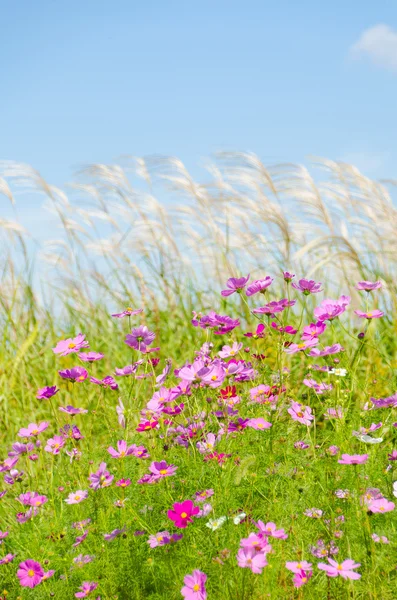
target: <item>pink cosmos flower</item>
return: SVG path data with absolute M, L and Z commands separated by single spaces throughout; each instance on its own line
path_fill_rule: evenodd
M 149 431 L 158 427 L 158 422 L 157 420 L 153 420 L 151 421 L 141 421 L 138 425 L 136 429 L 136 431 L 140 432 L 144 432 Z
M 78 490 L 78 491 L 70 493 L 67 499 L 64 501 L 70 505 L 73 504 L 77 504 L 83 501 L 88 498 L 88 492 L 86 491 Z
M 284 529 L 277 529 L 276 523 L 270 522 L 265 524 L 260 520 L 256 523 L 255 523 L 261 534 L 269 537 L 273 537 L 277 539 L 282 539 L 284 540 L 288 538 L 288 534 L 286 534 Z
M 295 278 L 295 274 L 293 274 L 287 271 L 284 271 L 283 274 L 284 281 L 288 283 L 292 281 L 293 278 Z
M 181 593 L 185 600 L 207 600 L 207 593 L 205 588 L 205 584 L 207 579 L 207 575 L 199 570 L 194 570 L 191 574 L 184 577 L 184 585 L 181 590 Z
M 32 559 L 29 559 L 19 564 L 19 568 L 17 572 L 17 576 L 19 579 L 21 587 L 28 587 L 33 588 L 40 584 L 44 575 L 44 572 L 40 564 Z
M 203 502 L 209 498 L 210 497 L 214 495 L 214 490 L 212 489 L 207 489 L 207 490 L 196 492 L 194 497 L 197 502 Z
M 21 494 L 17 499 L 25 506 L 39 507 L 46 503 L 48 499 L 45 495 L 41 495 L 36 492 L 28 492 Z
M 369 320 L 375 318 L 381 318 L 384 314 L 385 313 L 377 309 L 375 309 L 369 312 L 365 312 L 358 310 L 354 310 L 355 314 L 361 318 L 365 318 Z
M 168 518 L 174 521 L 175 526 L 179 528 L 186 528 L 188 524 L 193 522 L 192 517 L 198 514 L 200 510 L 199 506 L 195 506 L 192 500 L 186 500 L 181 503 L 173 503 L 173 509 L 168 510 L 167 514 Z
M 374 290 L 379 289 L 383 286 L 382 285 L 380 281 L 375 282 L 365 281 L 357 282 L 356 289 L 363 291 L 369 292 Z
M 310 425 L 314 418 L 311 411 L 311 407 L 301 405 L 300 403 L 293 401 L 291 406 L 288 410 L 288 412 L 294 420 L 302 424 L 306 425 Z
M 269 276 L 266 276 L 265 278 L 258 280 L 253 281 L 247 288 L 246 290 L 246 294 L 247 296 L 251 296 L 257 293 L 265 293 L 266 289 L 272 284 L 273 280 L 273 278 Z
M 89 481 L 91 482 L 90 487 L 95 490 L 106 487 L 110 486 L 114 478 L 114 476 L 109 473 L 106 469 L 106 462 L 101 462 L 99 467 L 97 471 L 89 475 Z
M 268 303 L 264 306 L 253 310 L 252 312 L 255 314 L 264 314 L 273 315 L 282 312 L 288 307 L 294 306 L 297 300 L 289 300 L 284 298 L 279 301 L 272 301 Z
M 364 464 L 367 462 L 368 458 L 368 454 L 360 455 L 356 455 L 342 454 L 342 458 L 338 460 L 338 463 L 341 464 L 351 465 Z
M 93 591 L 98 587 L 98 583 L 94 582 L 83 582 L 81 586 L 79 588 L 80 592 L 75 593 L 75 597 L 78 598 L 85 598 Z
M 317 348 L 314 348 L 310 351 L 309 356 L 314 357 L 321 357 L 336 354 L 343 351 L 344 349 L 341 345 L 337 343 L 330 346 L 326 346 L 321 350 Z
M 114 378 L 111 376 L 105 376 L 102 380 L 92 377 L 90 377 L 90 382 L 94 384 L 99 385 L 104 388 L 109 388 L 113 390 L 118 390 L 118 385 Z
M 302 570 L 294 574 L 293 580 L 293 584 L 295 588 L 299 588 L 308 582 L 308 580 L 312 577 L 313 573 L 313 571 L 308 571 Z
M 318 321 L 322 322 L 328 320 L 332 320 L 336 318 L 345 312 L 350 303 L 350 297 L 342 295 L 338 300 L 327 299 L 323 300 L 320 306 L 314 309 L 314 314 Z
M 264 567 L 268 564 L 267 559 L 265 553 L 256 551 L 254 548 L 240 548 L 237 555 L 237 559 L 238 565 L 242 568 L 249 568 L 254 573 L 261 574 Z
M 83 414 L 89 413 L 88 412 L 88 410 L 81 408 L 73 407 L 72 405 L 68 405 L 65 407 L 59 407 L 60 411 L 70 415 Z
M 311 339 L 303 341 L 299 343 L 293 343 L 288 346 L 289 347 L 284 347 L 284 351 L 288 354 L 294 354 L 301 351 L 305 351 L 307 349 L 317 345 L 320 341 L 316 338 Z
M 240 351 L 244 344 L 240 343 L 234 342 L 232 346 L 230 346 L 226 345 L 222 347 L 222 351 L 218 352 L 218 355 L 222 358 L 227 358 L 231 356 L 235 356 Z
M 392 502 L 391 502 L 384 498 L 379 498 L 381 499 L 374 499 L 368 503 L 368 510 L 372 512 L 373 513 L 384 513 L 389 512 L 394 510 L 395 506 L 396 505 Z
M 326 384 L 322 382 L 320 383 L 317 382 L 313 379 L 304 379 L 303 382 L 304 385 L 315 390 L 317 394 L 321 395 L 322 394 L 327 391 L 331 391 L 333 388 L 332 384 Z
M 77 366 L 72 368 L 58 371 L 61 378 L 69 380 L 73 382 L 81 382 L 87 379 L 88 375 L 87 370 L 80 366 Z
M 55 435 L 54 437 L 47 440 L 44 450 L 55 455 L 59 454 L 59 453 L 61 449 L 65 444 L 65 439 L 61 436 Z
M 136 309 L 130 308 L 132 307 L 127 307 L 125 310 L 120 313 L 116 313 L 111 315 L 112 317 L 119 318 L 123 318 L 126 316 L 134 316 L 143 312 L 143 308 Z
M 59 392 L 59 389 L 58 389 L 55 384 L 54 386 L 47 386 L 38 390 L 36 396 L 37 399 L 42 399 L 42 400 L 51 398 L 52 397 L 57 393 Z
M 308 444 L 303 441 L 298 441 L 294 443 L 294 447 L 297 449 L 304 450 L 308 448 L 309 448 L 309 444 Z
M 89 347 L 89 343 L 85 339 L 85 335 L 80 333 L 74 338 L 67 338 L 69 339 L 59 341 L 53 351 L 55 354 L 59 354 L 61 356 L 65 356 L 69 354 L 78 352 L 82 349 Z
M 177 466 L 170 464 L 169 466 L 165 460 L 158 462 L 153 461 L 149 467 L 149 471 L 154 475 L 156 479 L 160 479 L 164 477 L 174 476 L 178 468 Z
M 48 428 L 49 424 L 48 422 L 42 422 L 38 424 L 34 423 L 30 423 L 27 428 L 21 428 L 18 433 L 17 435 L 20 437 L 35 437 L 37 436 Z
M 297 283 L 293 282 L 292 287 L 300 291 L 305 295 L 309 295 L 313 293 L 317 293 L 322 291 L 321 287 L 322 283 L 317 283 L 313 280 L 301 279 Z
M 126 335 L 125 343 L 130 346 L 130 347 L 142 352 L 147 352 L 147 347 L 151 345 L 155 338 L 155 333 L 150 331 L 146 326 L 140 326 L 131 330 L 131 334 Z
M 122 401 L 119 397 L 118 404 L 116 407 L 116 411 L 118 419 L 118 422 L 121 427 L 124 428 L 126 427 L 125 415 L 124 413 L 125 409 Z
M 0 560 L 0 565 L 7 564 L 8 564 L 13 561 L 16 556 L 16 554 L 12 554 L 10 553 L 6 555 Z
M 281 333 L 286 333 L 290 335 L 294 335 L 297 333 L 297 329 L 289 325 L 284 326 L 286 327 L 279 326 L 275 321 L 271 322 L 271 327 Z
M 272 423 L 266 421 L 261 417 L 257 418 L 249 419 L 247 423 L 247 426 L 252 428 L 256 430 L 262 430 L 269 429 L 272 425 Z
M 245 337 L 251 337 L 254 339 L 264 338 L 265 336 L 264 332 L 265 330 L 265 325 L 262 323 L 260 323 L 257 327 L 255 333 L 253 333 L 249 332 L 244 334 Z
M 111 446 L 106 449 L 113 458 L 123 458 L 130 455 L 134 454 L 136 450 L 136 446 L 135 444 L 131 445 L 128 447 L 127 442 L 123 440 L 119 440 L 117 443 L 117 451 Z
M 292 572 L 293 573 L 298 573 L 302 570 L 312 570 L 312 563 L 310 563 L 306 561 L 301 561 L 299 562 L 286 562 L 286 568 Z
M 397 460 L 397 450 L 391 450 L 393 451 L 389 454 L 388 455 L 388 459 L 389 461 L 393 461 Z
M 304 327 L 302 337 L 301 335 L 302 340 L 307 340 L 319 337 L 324 332 L 326 328 L 326 324 L 323 322 L 319 321 L 316 323 L 312 323 L 309 325 Z
M 323 513 L 324 512 L 320 509 L 313 508 L 309 509 L 306 509 L 303 514 L 308 517 L 313 518 L 319 519 L 322 517 Z
M 233 277 L 228 279 L 226 285 L 228 289 L 221 291 L 221 295 L 225 297 L 229 296 L 235 293 L 240 293 L 244 288 L 247 284 L 250 276 L 249 273 L 247 277 L 235 278 Z
M 245 548 L 252 548 L 259 552 L 264 552 L 265 554 L 271 552 L 272 548 L 268 541 L 267 537 L 261 533 L 259 534 L 254 533 L 250 533 L 248 537 L 240 540 L 240 547 Z
M 357 580 L 361 578 L 361 575 L 352 570 L 361 566 L 361 563 L 355 563 L 355 561 L 350 559 L 345 560 L 341 564 L 330 558 L 329 557 L 328 560 L 329 564 L 323 563 L 318 563 L 318 568 L 325 571 L 329 577 L 335 577 L 340 576 L 345 579 Z
M 122 478 L 124 479 L 121 479 L 116 482 L 116 486 L 124 488 L 129 486 L 130 484 L 131 486 L 131 479 L 127 478 L 127 479 Z
M 93 362 L 101 360 L 104 356 L 104 354 L 96 352 L 90 352 L 86 353 L 79 353 L 78 356 L 83 362 L 93 363 Z
M 124 534 L 126 531 L 126 526 L 125 526 L 121 529 L 114 529 L 111 533 L 107 534 L 104 534 L 104 539 L 107 541 L 111 541 L 113 540 L 120 535 Z
M 377 543 L 389 544 L 390 542 L 386 536 L 380 536 L 375 533 L 374 532 L 371 536 L 373 540 Z

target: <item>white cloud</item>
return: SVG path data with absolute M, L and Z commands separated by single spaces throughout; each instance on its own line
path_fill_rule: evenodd
M 378 66 L 397 72 L 397 30 L 393 29 L 387 25 L 383 24 L 378 24 L 364 31 L 358 40 L 350 49 L 350 56 L 356 59 L 366 58 Z

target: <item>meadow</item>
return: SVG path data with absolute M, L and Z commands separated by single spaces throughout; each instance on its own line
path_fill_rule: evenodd
M 397 540 L 395 514 L 397 442 L 396 347 L 394 256 L 396 215 L 389 191 L 394 182 L 372 182 L 350 166 L 322 160 L 327 176 L 319 181 L 304 168 L 288 164 L 267 168 L 253 155 L 227 155 L 210 168 L 211 182 L 198 185 L 177 159 L 128 160 L 134 176 L 117 166 L 96 165 L 86 168 L 72 188 L 77 203 L 26 165 L 4 164 L 0 189 L 12 205 L 21 191 L 40 191 L 64 229 L 57 241 L 46 241 L 37 253 L 33 236 L 15 220 L 2 219 L 2 247 L 0 384 L 1 388 L 0 598 L 198 599 L 394 599 L 397 572 L 395 554 Z M 183 193 L 183 204 L 162 203 L 154 196 L 159 179 L 168 184 L 167 194 Z M 89 196 L 89 206 L 82 208 L 81 195 Z

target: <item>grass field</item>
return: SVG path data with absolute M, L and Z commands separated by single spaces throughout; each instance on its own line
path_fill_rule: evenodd
M 397 538 L 394 502 L 397 452 L 396 342 L 394 264 L 384 255 L 394 242 L 391 236 L 378 254 L 367 240 L 360 255 L 353 235 L 349 238 L 350 250 L 306 239 L 306 251 L 291 235 L 290 262 L 283 262 L 288 243 L 273 232 L 273 254 L 254 266 L 251 278 L 238 267 L 238 247 L 213 242 L 199 257 L 201 280 L 185 262 L 177 263 L 183 247 L 174 248 L 156 233 L 140 255 L 147 258 L 146 271 L 134 271 L 134 259 L 124 262 L 123 253 L 104 255 L 88 274 L 82 262 L 89 256 L 77 251 L 82 238 L 68 239 L 69 271 L 51 281 L 57 300 L 48 300 L 44 285 L 38 300 L 31 284 L 28 243 L 15 226 L 11 230 L 16 249 L 7 236 L 1 293 L 0 384 L 1 388 L 0 597 L 30 599 L 87 597 L 107 599 L 191 600 L 332 599 L 394 599 L 397 575 L 395 553 Z M 250 260 L 260 256 L 260 238 L 250 250 Z M 299 280 L 313 269 L 316 281 Z M 371 286 L 357 283 L 368 279 L 379 284 Z M 26 260 L 21 270 L 17 249 Z M 233 240 L 237 231 L 225 228 Z M 294 274 L 283 271 L 294 264 Z M 346 227 L 357 225 L 352 216 Z M 75 249 L 81 261 L 71 258 Z M 382 236 L 381 220 L 376 234 Z

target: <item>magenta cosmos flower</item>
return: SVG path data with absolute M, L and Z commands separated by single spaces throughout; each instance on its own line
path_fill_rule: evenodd
M 125 343 L 131 347 L 142 352 L 146 352 L 148 346 L 154 341 L 155 337 L 155 333 L 150 331 L 146 326 L 140 326 L 140 327 L 132 329 L 131 334 L 126 335 Z
M 257 293 L 265 293 L 266 289 L 272 284 L 273 280 L 273 278 L 269 276 L 259 280 L 256 280 L 249 285 L 246 290 L 246 294 L 247 296 L 251 296 Z
M 233 277 L 228 279 L 226 285 L 228 289 L 221 291 L 221 295 L 225 297 L 232 295 L 234 293 L 240 293 L 244 289 L 248 282 L 250 276 L 249 273 L 247 277 L 235 278 Z
M 198 514 L 200 510 L 199 506 L 195 506 L 192 500 L 186 500 L 181 503 L 173 503 L 173 510 L 168 510 L 167 515 L 170 520 L 174 521 L 175 526 L 179 528 L 186 528 L 189 523 L 193 522 L 192 517 Z
M 153 461 L 149 467 L 149 471 L 153 474 L 156 479 L 158 479 L 175 475 L 176 471 L 177 471 L 178 467 L 172 464 L 169 465 L 165 460 L 158 462 Z
M 321 287 L 322 283 L 316 283 L 314 280 L 300 279 L 297 283 L 295 282 L 292 283 L 292 287 L 297 290 L 302 292 L 304 295 L 308 295 L 320 292 L 322 291 Z
M 368 454 L 360 455 L 356 455 L 342 454 L 342 458 L 338 460 L 338 463 L 341 464 L 351 465 L 364 464 L 367 462 L 368 458 Z
M 320 305 L 314 309 L 314 314 L 318 321 L 322 322 L 328 320 L 332 320 L 336 318 L 345 312 L 350 303 L 350 297 L 342 295 L 338 300 L 324 299 Z
M 87 370 L 80 366 L 77 366 L 72 368 L 58 371 L 61 378 L 69 380 L 73 382 L 81 382 L 88 378 L 88 374 Z
M 321 335 L 325 331 L 326 327 L 327 327 L 325 323 L 324 323 L 320 321 L 316 323 L 312 323 L 309 325 L 304 327 L 302 337 L 301 335 L 302 340 L 309 340 L 315 338 L 316 338 Z
M 369 292 L 374 290 L 379 289 L 383 286 L 382 285 L 380 281 L 373 282 L 367 281 L 362 281 L 357 283 L 356 288 L 357 290 Z
M 55 384 L 54 386 L 47 386 L 38 390 L 36 396 L 37 399 L 42 399 L 42 400 L 51 398 L 52 397 L 57 393 L 59 392 L 59 389 L 58 389 Z
M 18 433 L 19 438 L 20 437 L 35 437 L 37 436 L 48 428 L 49 424 L 48 422 L 42 422 L 38 424 L 34 423 L 30 423 L 27 428 L 21 428 Z
M 85 339 L 85 335 L 80 333 L 74 338 L 67 338 L 69 339 L 59 341 L 53 351 L 56 354 L 60 354 L 60 356 L 65 356 L 71 353 L 79 352 L 82 349 L 89 347 L 89 343 Z
M 257 308 L 252 311 L 255 314 L 264 314 L 273 315 L 277 313 L 282 312 L 288 307 L 294 306 L 297 300 L 289 300 L 284 298 L 278 301 L 272 301 L 262 307 Z
M 287 271 L 284 271 L 283 274 L 284 281 L 288 283 L 292 281 L 293 278 L 295 278 L 295 274 L 291 273 Z
M 340 576 L 345 579 L 357 580 L 361 578 L 361 575 L 352 570 L 361 566 L 361 563 L 355 563 L 355 561 L 350 559 L 345 560 L 341 564 L 330 558 L 329 557 L 328 560 L 329 564 L 323 563 L 318 563 L 318 568 L 325 571 L 329 577 L 335 577 Z
M 83 582 L 81 586 L 79 588 L 80 592 L 75 593 L 75 597 L 78 598 L 84 598 L 86 597 L 93 591 L 98 587 L 98 583 L 94 582 Z
M 365 318 L 369 320 L 375 318 L 381 318 L 384 314 L 385 313 L 377 309 L 374 309 L 374 310 L 367 312 L 362 311 L 358 310 L 354 310 L 355 314 L 361 318 Z
M 71 505 L 72 504 L 77 504 L 83 501 L 88 498 L 88 492 L 86 491 L 79 490 L 73 493 L 70 493 L 67 499 L 65 499 L 65 502 Z
M 207 600 L 207 593 L 205 588 L 205 584 L 207 579 L 207 575 L 199 570 L 194 570 L 191 574 L 184 577 L 184 585 L 181 590 L 181 593 L 185 600 Z
M 345 350 L 344 349 L 339 343 L 332 344 L 334 345 L 324 347 L 323 351 L 317 348 L 314 348 L 310 351 L 309 356 L 314 357 L 322 357 L 339 353 Z
M 127 316 L 134 316 L 143 312 L 143 308 L 138 309 L 134 309 L 130 307 L 127 307 L 123 312 L 119 313 L 112 314 L 111 316 L 117 318 L 123 318 Z
M 113 390 L 118 390 L 118 385 L 115 379 L 111 376 L 105 376 L 102 380 L 92 377 L 90 377 L 90 382 L 96 385 L 98 385 L 104 388 L 109 388 Z
M 44 576 L 44 572 L 40 564 L 32 559 L 29 559 L 19 564 L 19 568 L 17 572 L 17 576 L 19 579 L 21 587 L 28 587 L 33 588 L 40 584 Z
M 291 406 L 288 410 L 288 412 L 294 420 L 302 424 L 306 425 L 310 425 L 314 418 L 311 411 L 311 408 L 307 406 L 303 406 L 297 402 L 292 402 Z

